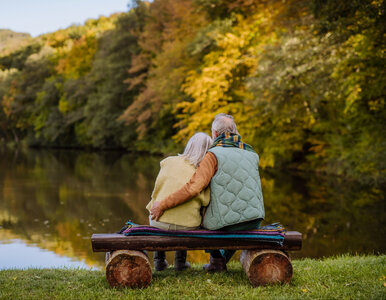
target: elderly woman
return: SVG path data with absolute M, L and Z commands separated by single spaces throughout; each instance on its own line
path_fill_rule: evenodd
M 150 203 L 145 207 L 150 211 L 154 203 L 160 201 L 170 194 L 178 190 L 188 182 L 213 142 L 209 135 L 199 132 L 192 136 L 185 147 L 183 154 L 176 156 L 171 156 L 166 158 L 160 162 L 160 170 L 156 180 Z M 188 230 L 197 229 L 201 223 L 201 217 L 200 210 L 202 206 L 208 206 L 210 199 L 210 192 L 208 187 L 195 197 L 185 203 L 165 211 L 158 221 L 153 220 L 149 217 L 149 224 L 158 228 L 169 230 Z M 176 251 L 175 258 L 174 269 L 179 271 L 190 267 L 190 264 L 186 262 L 187 251 Z M 156 271 L 162 271 L 168 267 L 164 251 L 158 251 L 154 253 L 154 266 Z

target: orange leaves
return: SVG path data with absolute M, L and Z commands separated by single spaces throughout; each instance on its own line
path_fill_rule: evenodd
M 119 119 L 134 127 L 138 135 L 139 140 L 154 138 L 149 136 L 151 132 L 155 130 L 157 134 L 163 132 L 171 132 L 175 117 L 176 103 L 181 100 L 184 96 L 180 88 L 186 77 L 189 70 L 196 65 L 195 58 L 187 55 L 187 47 L 193 40 L 198 29 L 206 24 L 205 15 L 195 13 L 192 1 L 188 0 L 179 1 L 165 0 L 151 3 L 146 14 L 147 18 L 143 31 L 138 32 L 138 44 L 141 49 L 140 53 L 133 57 L 131 67 L 129 71 L 129 77 L 125 80 L 130 90 L 137 90 L 139 94 L 120 117 Z
M 14 100 L 15 96 L 17 92 L 17 84 L 15 80 L 12 81 L 7 93 L 4 95 L 1 102 L 2 108 L 7 118 L 11 117 L 12 113 L 12 104 Z

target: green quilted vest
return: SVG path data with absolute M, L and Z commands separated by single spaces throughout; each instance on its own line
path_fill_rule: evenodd
M 258 168 L 259 158 L 257 154 L 253 152 L 238 148 L 224 147 L 215 147 L 209 150 L 209 151 L 216 155 L 218 162 L 218 170 L 211 180 L 210 186 L 211 192 L 211 200 L 208 206 L 204 217 L 203 226 L 210 230 L 215 230 L 223 227 L 257 219 L 263 219 L 265 215 L 263 198 Z

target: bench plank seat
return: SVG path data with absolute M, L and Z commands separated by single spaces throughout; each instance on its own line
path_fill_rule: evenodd
M 302 234 L 296 231 L 288 231 L 285 236 L 283 246 L 267 242 L 252 240 L 254 239 L 244 239 L 232 238 L 232 239 L 184 237 L 162 236 L 127 236 L 120 234 L 93 234 L 91 238 L 92 246 L 94 252 L 106 252 L 114 250 L 123 250 L 121 249 L 134 250 L 163 251 L 188 250 L 223 249 L 236 250 L 265 249 L 292 251 L 300 250 L 302 245 Z

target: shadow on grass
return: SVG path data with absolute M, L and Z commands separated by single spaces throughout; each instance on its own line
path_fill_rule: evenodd
M 228 284 L 232 282 L 243 285 L 250 286 L 249 280 L 240 265 L 241 264 L 233 263 L 228 267 L 228 272 L 218 273 L 208 273 L 203 270 L 202 265 L 192 265 L 192 268 L 182 271 L 175 271 L 173 266 L 169 266 L 169 268 L 163 271 L 157 272 L 154 271 L 153 274 L 152 285 L 157 285 L 161 283 L 170 282 L 188 282 L 195 283 L 199 284 L 200 282 L 220 284 Z

